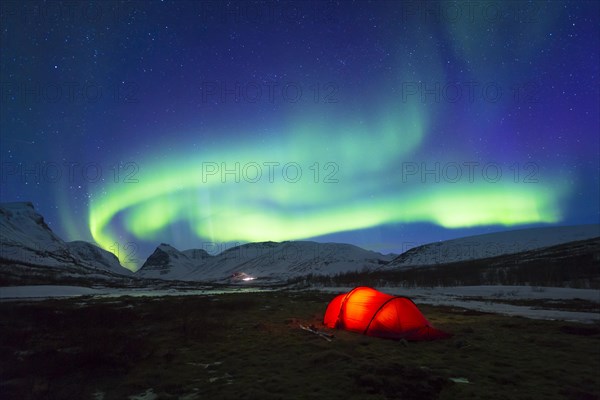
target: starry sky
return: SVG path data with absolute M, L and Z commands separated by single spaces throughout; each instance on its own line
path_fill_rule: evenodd
M 219 2 L 215 1 L 71 2 L 5 2 L 1 3 L 1 201 L 32 201 L 54 231 L 66 240 L 87 240 L 115 253 L 126 267 L 136 269 L 161 241 L 181 249 L 202 248 L 214 254 L 237 243 L 309 239 L 351 243 L 374 251 L 399 253 L 415 245 L 467 235 L 536 226 L 599 223 L 599 2 L 484 2 L 311 1 Z

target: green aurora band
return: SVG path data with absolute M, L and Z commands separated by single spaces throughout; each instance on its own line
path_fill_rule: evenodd
M 355 118 L 344 126 L 332 124 L 332 120 L 304 119 L 291 124 L 287 135 L 272 143 L 239 141 L 234 144 L 222 142 L 195 153 L 188 150 L 171 151 L 171 159 L 149 155 L 140 165 L 137 183 L 112 183 L 95 192 L 90 203 L 89 225 L 92 238 L 107 251 L 124 232 L 140 240 L 156 240 L 165 229 L 176 223 L 186 223 L 199 238 L 215 242 L 285 240 L 305 239 L 338 232 L 355 230 L 396 223 L 430 222 L 448 228 L 458 228 L 488 225 L 510 226 L 531 223 L 554 223 L 561 219 L 559 202 L 568 190 L 558 175 L 553 182 L 547 181 L 532 184 L 518 183 L 507 177 L 495 182 L 484 181 L 479 174 L 472 182 L 462 178 L 459 182 L 424 182 L 416 176 L 410 182 L 401 178 L 402 161 L 416 155 L 428 129 L 425 116 L 418 107 L 409 108 L 404 104 L 403 112 L 382 112 L 375 120 Z M 221 175 L 222 165 L 232 171 L 237 162 L 240 166 L 237 178 L 233 173 Z M 302 175 L 294 168 L 289 168 L 283 176 L 283 166 L 291 162 L 300 166 Z M 263 175 L 257 176 L 257 166 L 261 168 Z

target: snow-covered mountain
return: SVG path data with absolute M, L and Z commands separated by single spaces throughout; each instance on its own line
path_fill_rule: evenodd
M 179 250 L 167 244 L 161 243 L 136 274 L 122 267 L 114 255 L 90 243 L 79 241 L 66 243 L 54 233 L 34 209 L 32 203 L 0 203 L 0 280 L 10 281 L 23 280 L 33 275 L 38 276 L 40 281 L 60 275 L 60 279 L 82 276 L 89 280 L 105 280 L 113 277 L 154 278 L 165 280 L 202 281 L 224 281 L 233 276 L 253 277 L 269 281 L 279 281 L 311 274 L 326 275 L 365 270 L 382 270 L 454 263 L 468 260 L 487 259 L 502 255 L 509 255 L 592 238 L 600 237 L 600 225 L 590 225 L 536 228 L 501 232 L 439 242 L 416 247 L 400 255 L 385 255 L 348 244 L 299 241 L 250 243 L 228 249 L 214 256 L 201 249 Z
M 196 280 L 201 280 L 204 276 L 212 279 L 229 276 L 236 272 L 243 272 L 255 277 L 272 278 L 287 278 L 301 276 L 309 274 L 332 275 L 342 272 L 359 271 L 365 269 L 376 269 L 386 264 L 393 259 L 394 255 L 387 256 L 376 252 L 366 250 L 353 245 L 340 243 L 320 243 L 308 241 L 290 241 L 278 243 L 274 242 L 251 243 L 229 249 L 214 257 L 199 270 L 190 277 Z
M 384 268 L 388 269 L 445 264 L 462 261 L 493 257 L 549 247 L 565 243 L 600 237 L 600 225 L 586 225 L 533 228 L 485 234 L 438 242 L 415 247 L 403 253 L 397 257 Z
M 334 243 L 321 243 L 306 241 L 294 241 L 292 242 L 269 242 L 251 243 L 231 248 L 215 256 L 210 256 L 204 252 L 199 261 L 192 259 L 187 255 L 203 250 L 188 250 L 180 252 L 168 245 L 160 245 L 137 273 L 144 277 L 197 281 L 216 281 L 226 279 L 236 273 L 243 273 L 256 278 L 278 280 L 311 274 L 331 275 L 336 273 L 379 268 L 389 262 L 396 255 L 383 255 L 348 244 Z
M 329 274 L 379 268 L 393 259 L 396 255 L 384 255 L 347 244 L 300 241 L 277 243 L 273 242 L 253 243 L 233 247 L 213 257 L 200 248 L 181 251 L 165 243 L 158 246 L 135 275 L 140 278 L 157 278 L 167 280 L 205 281 L 217 281 L 226 279 L 238 271 L 258 278 L 278 280 L 310 274 Z M 53 232 L 44 221 L 43 217 L 35 211 L 32 203 L 5 203 L 0 206 L 0 271 L 5 276 L 36 274 L 59 273 L 62 277 L 95 274 L 100 277 L 105 272 L 132 276 L 131 272 L 120 265 L 118 260 L 113 254 L 87 242 L 79 241 L 66 243 Z
M 64 271 L 68 270 L 70 274 L 97 272 L 106 272 L 131 276 L 131 272 L 120 265 L 117 258 L 113 254 L 87 242 L 79 241 L 66 243 L 53 232 L 45 222 L 43 217 L 35 211 L 32 203 L 28 202 L 0 203 L 0 261 L 4 268 L 10 270 L 11 266 L 20 266 L 52 268 Z

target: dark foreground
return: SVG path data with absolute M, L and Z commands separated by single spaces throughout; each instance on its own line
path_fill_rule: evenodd
M 146 393 L 146 399 L 315 399 L 600 399 L 600 326 L 522 319 L 450 308 L 419 306 L 423 313 L 438 328 L 454 333 L 454 338 L 435 342 L 408 343 L 371 338 L 347 332 L 336 332 L 332 343 L 299 328 L 298 323 L 319 325 L 330 294 L 286 292 L 171 298 L 139 298 L 55 300 L 0 304 L 0 399 L 123 399 Z M 456 383 L 450 378 L 464 378 Z

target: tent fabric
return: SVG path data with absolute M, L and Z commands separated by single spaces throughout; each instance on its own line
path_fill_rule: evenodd
M 389 295 L 368 287 L 357 287 L 349 292 L 336 296 L 328 305 L 323 322 L 327 327 L 347 330 L 362 333 L 366 335 L 394 339 L 404 339 L 414 341 L 431 340 L 449 337 L 450 335 L 433 327 L 422 314 L 412 300 L 405 297 Z

